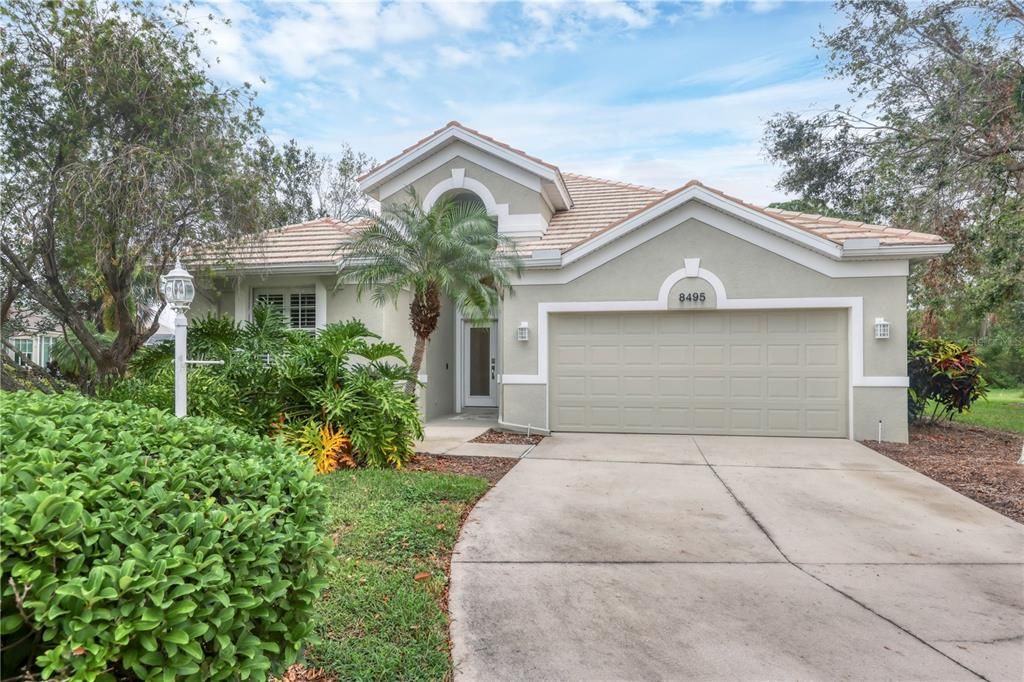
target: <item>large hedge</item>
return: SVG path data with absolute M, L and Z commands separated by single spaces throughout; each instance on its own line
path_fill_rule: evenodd
M 71 396 L 0 393 L 0 443 L 3 457 L 0 574 L 2 580 L 4 667 L 8 669 L 19 655 L 33 656 L 45 675 L 66 678 L 258 679 L 294 660 L 311 628 L 312 605 L 324 584 L 321 573 L 328 556 L 323 524 L 327 499 L 309 461 L 270 439 L 247 435 L 222 423 L 200 419 L 179 420 L 161 410 Z

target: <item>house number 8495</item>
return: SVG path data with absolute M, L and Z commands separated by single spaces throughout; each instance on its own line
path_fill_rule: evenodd
M 679 302 L 687 302 L 702 303 L 706 301 L 706 296 L 705 292 L 685 292 L 679 294 Z

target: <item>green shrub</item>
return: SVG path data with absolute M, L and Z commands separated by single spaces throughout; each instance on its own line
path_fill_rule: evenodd
M 65 678 L 261 679 L 295 659 L 311 628 L 312 605 L 325 583 L 321 575 L 329 556 L 323 533 L 327 499 L 308 461 L 270 439 L 247 435 L 217 422 L 200 419 L 179 420 L 160 410 L 71 396 L 0 394 L 2 520 L 0 558 L 4 643 L 33 642 L 35 661 L 45 676 Z M 5 668 L 14 664 L 12 649 L 5 651 Z
M 941 338 L 922 339 L 912 334 L 908 340 L 908 412 L 912 421 L 925 419 L 929 421 L 948 420 L 955 414 L 964 413 L 978 399 L 984 397 L 987 391 L 986 383 L 982 373 L 984 364 L 973 349 Z
M 256 308 L 253 321 L 239 324 L 222 317 L 209 317 L 193 322 L 189 334 L 189 357 L 222 360 L 224 365 L 189 369 L 189 414 L 221 419 L 252 433 L 317 433 L 325 426 L 332 432 L 344 432 L 350 440 L 352 460 L 361 466 L 400 467 L 412 457 L 414 442 L 423 435 L 416 397 L 406 395 L 399 384 L 412 375 L 400 346 L 382 341 L 358 320 L 328 325 L 316 335 L 287 329 L 279 315 L 270 308 Z M 173 345 L 167 344 L 141 350 L 132 361 L 133 375 L 102 390 L 103 397 L 169 409 L 173 406 Z

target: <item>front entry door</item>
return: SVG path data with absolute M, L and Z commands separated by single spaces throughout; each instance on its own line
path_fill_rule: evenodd
M 477 406 L 492 407 L 497 405 L 496 380 L 497 373 L 496 360 L 497 343 L 496 322 L 475 323 L 466 321 L 463 328 L 463 405 L 468 406 Z

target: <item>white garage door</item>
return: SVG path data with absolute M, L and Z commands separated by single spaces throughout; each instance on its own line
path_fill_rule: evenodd
M 674 311 L 651 313 L 554 314 L 551 319 L 550 388 L 552 430 L 577 431 L 845 437 L 848 430 L 848 384 L 846 315 L 844 310 L 784 310 L 776 311 Z

